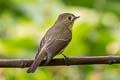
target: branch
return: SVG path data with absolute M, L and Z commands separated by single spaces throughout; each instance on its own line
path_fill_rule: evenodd
M 68 58 L 65 62 L 64 58 L 57 58 L 52 60 L 49 64 L 45 65 L 43 65 L 45 61 L 46 60 L 42 61 L 42 62 L 40 66 L 63 66 L 67 65 L 65 66 L 70 65 L 81 65 L 96 64 L 120 64 L 120 56 L 95 56 L 93 57 L 74 57 Z M 33 60 L 29 59 L 0 59 L 0 68 L 23 68 L 28 67 L 32 64 Z

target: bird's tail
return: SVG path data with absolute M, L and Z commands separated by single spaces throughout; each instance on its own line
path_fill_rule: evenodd
M 27 73 L 34 73 L 37 67 L 41 62 L 47 54 L 45 50 L 44 49 L 40 51 L 38 55 L 35 59 L 31 66 L 30 67 L 27 71 Z

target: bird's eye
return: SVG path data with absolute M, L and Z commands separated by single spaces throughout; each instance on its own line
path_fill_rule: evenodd
M 69 15 L 68 20 L 71 20 L 73 18 L 70 16 Z

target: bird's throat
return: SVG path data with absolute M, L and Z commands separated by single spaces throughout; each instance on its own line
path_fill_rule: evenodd
M 70 25 L 68 28 L 72 33 L 72 26 L 74 25 Z

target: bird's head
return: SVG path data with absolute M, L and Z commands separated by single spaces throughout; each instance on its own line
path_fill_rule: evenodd
M 64 14 L 60 14 L 58 18 L 57 22 L 62 23 L 69 27 L 69 26 L 73 25 L 74 21 L 80 17 L 81 16 L 75 16 L 74 14 L 70 13 L 62 13 Z

